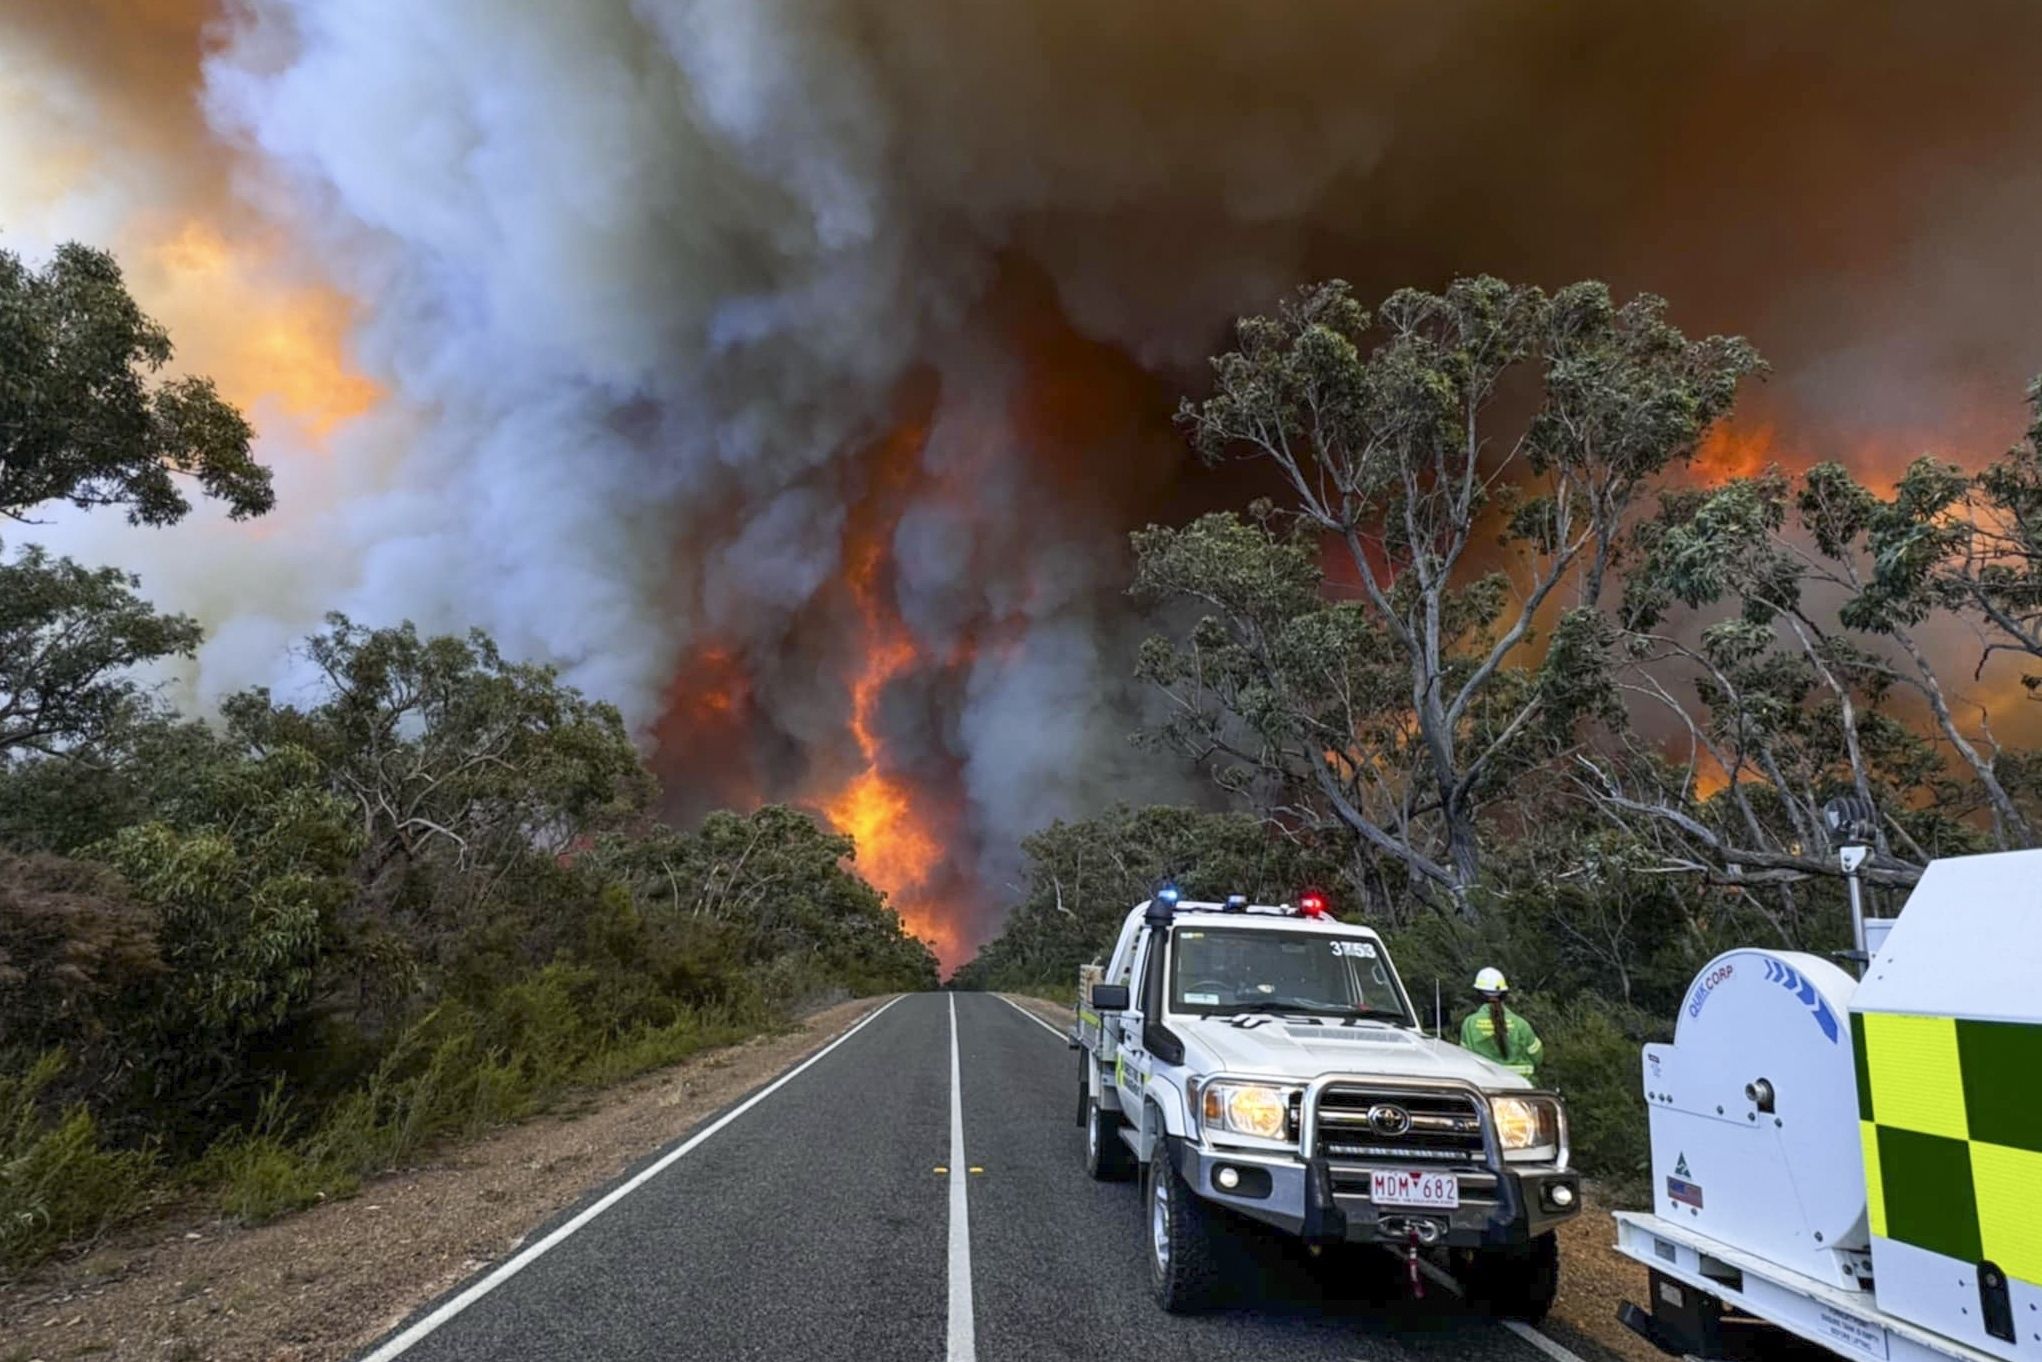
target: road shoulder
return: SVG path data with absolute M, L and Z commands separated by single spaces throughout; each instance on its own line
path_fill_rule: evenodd
M 218 1219 L 148 1226 L 120 1235 L 82 1261 L 54 1266 L 0 1292 L 0 1357 L 213 1358 L 221 1362 L 321 1362 L 353 1356 L 424 1303 L 514 1251 L 530 1232 L 701 1122 L 819 1049 L 886 999 L 865 999 L 837 1005 L 805 1018 L 790 1031 L 696 1056 L 685 1063 L 584 1098 L 574 1110 L 539 1118 L 454 1148 L 429 1163 L 368 1181 L 357 1196 L 258 1227 L 240 1228 Z

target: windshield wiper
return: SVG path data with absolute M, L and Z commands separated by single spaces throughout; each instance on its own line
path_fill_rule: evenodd
M 1297 1013 L 1301 1015 L 1343 1017 L 1357 1015 L 1351 1009 L 1341 1005 L 1288 1002 L 1272 1000 L 1253 1000 L 1229 1005 L 1216 1011 L 1211 1015 L 1238 1015 L 1262 1013 Z
M 1409 1025 L 1408 1017 L 1402 1012 L 1383 1009 L 1365 1009 L 1352 1013 L 1349 1017 L 1349 1021 L 1362 1021 L 1403 1027 Z
M 1410 1025 L 1404 1013 L 1387 1009 L 1353 1009 L 1342 1005 L 1287 1002 L 1276 1000 L 1250 1000 L 1220 1009 L 1209 1015 L 1220 1016 L 1235 1016 L 1281 1014 L 1287 1013 L 1314 1018 L 1337 1018 L 1348 1024 L 1359 1022 L 1402 1027 Z

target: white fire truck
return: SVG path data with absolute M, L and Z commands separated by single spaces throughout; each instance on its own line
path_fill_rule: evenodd
M 1373 1243 L 1404 1253 L 1415 1271 L 1420 1254 L 1443 1257 L 1473 1298 L 1500 1315 L 1536 1321 L 1548 1310 L 1559 1284 L 1555 1225 L 1579 1211 L 1579 1180 L 1570 1169 L 1563 1103 L 1510 1070 L 1425 1033 L 1378 935 L 1332 919 L 1317 896 L 1301 896 L 1300 906 L 1185 901 L 1168 890 L 1130 911 L 1108 963 L 1082 970 L 1075 1042 L 1081 1053 L 1079 1106 L 1089 1173 L 1100 1180 L 1140 1174 L 1145 1245 L 1155 1297 L 1167 1311 L 1186 1311 L 1208 1303 L 1219 1283 L 1225 1238 L 1245 1220 L 1259 1221 L 1311 1244 Z
M 1771 1354 L 1781 1329 L 1848 1358 L 1888 1362 L 2042 1362 L 2042 850 L 1933 861 L 1895 920 L 1866 922 L 1851 883 L 1862 979 L 1809 954 L 1762 949 L 1732 950 L 1706 965 L 1684 997 L 1672 1044 L 1645 1047 L 1642 1069 L 1650 1120 L 1654 1211 L 1617 1215 L 1618 1248 L 1650 1269 L 1648 1305 L 1624 1307 L 1624 1322 L 1671 1354 L 1707 1358 Z M 1846 846 L 1844 865 L 1854 871 L 1864 848 Z

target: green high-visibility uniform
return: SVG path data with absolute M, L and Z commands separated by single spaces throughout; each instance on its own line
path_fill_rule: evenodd
M 1543 1045 L 1530 1024 L 1515 1012 L 1505 1008 L 1505 1029 L 1509 1052 L 1507 1058 L 1497 1044 L 1491 1010 L 1484 1004 L 1469 1015 L 1461 1025 L 1460 1044 L 1472 1052 L 1503 1065 L 1528 1078 L 1532 1078 L 1543 1051 Z

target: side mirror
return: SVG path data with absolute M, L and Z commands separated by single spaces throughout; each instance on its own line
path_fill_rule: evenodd
M 1093 985 L 1091 993 L 1091 1007 L 1100 1013 L 1119 1012 L 1125 1011 L 1130 1006 L 1130 991 L 1127 985 L 1111 985 L 1102 983 Z

